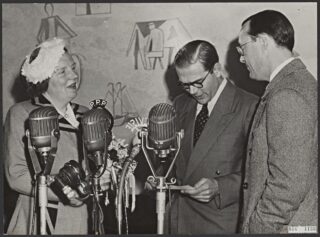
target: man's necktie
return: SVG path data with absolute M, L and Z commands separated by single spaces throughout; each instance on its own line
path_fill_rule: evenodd
M 195 145 L 201 134 L 208 119 L 208 111 L 207 104 L 204 104 L 202 107 L 201 111 L 199 113 L 196 118 L 195 124 L 194 137 L 194 145 Z

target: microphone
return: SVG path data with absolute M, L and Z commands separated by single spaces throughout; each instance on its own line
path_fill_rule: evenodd
M 107 165 L 107 155 L 108 147 L 112 139 L 112 129 L 114 121 L 111 113 L 105 108 L 104 108 L 107 102 L 101 99 L 97 99 L 90 102 L 92 109 L 86 112 L 81 119 L 81 123 L 84 149 L 86 161 L 91 160 L 95 166 L 93 171 L 90 167 L 90 164 L 88 164 L 88 168 L 91 177 L 93 194 L 92 195 L 92 224 L 93 230 L 95 234 L 104 234 L 103 219 L 104 219 L 103 214 L 99 211 L 101 210 L 100 201 L 101 192 L 100 179 L 106 169 Z
M 169 183 L 166 181 L 172 169 L 181 147 L 181 142 L 184 133 L 182 129 L 179 133 L 177 130 L 176 121 L 177 118 L 175 110 L 173 106 L 165 103 L 160 103 L 151 108 L 148 119 L 148 124 L 147 128 L 142 128 L 140 133 L 141 137 L 141 146 L 152 173 L 152 176 L 148 176 L 148 180 L 153 180 L 157 185 L 156 187 L 157 191 L 156 195 L 157 229 L 157 234 L 163 234 L 164 228 L 164 220 L 166 197 L 165 191 L 168 189 L 168 185 L 173 184 L 177 181 L 172 177 Z M 159 157 L 160 163 L 163 163 L 159 168 L 163 170 L 157 173 L 148 154 L 148 149 L 153 150 L 155 154 Z M 174 152 L 173 158 L 166 159 L 171 152 Z M 167 162 L 167 167 L 163 166 L 165 162 Z
M 29 116 L 29 131 L 30 135 L 31 143 L 36 149 L 40 154 L 49 152 L 54 144 L 52 144 L 52 136 L 59 137 L 59 125 L 58 118 L 59 114 L 57 112 L 54 107 L 48 106 L 40 107 L 32 111 Z
M 36 184 L 38 191 L 37 195 L 37 200 L 34 204 L 38 203 L 39 207 L 40 231 L 41 234 L 46 234 L 46 225 L 47 221 L 46 218 L 48 202 L 47 192 L 48 184 L 47 176 L 50 174 L 56 154 L 57 148 L 57 143 L 59 136 L 59 125 L 58 118 L 59 116 L 55 108 L 50 106 L 40 107 L 34 110 L 29 114 L 29 118 L 28 122 L 29 128 L 26 132 L 26 136 L 28 137 L 28 147 L 30 156 L 35 173 L 37 176 L 37 180 Z M 37 150 L 41 157 L 40 162 L 37 158 L 36 152 Z
M 81 122 L 82 126 L 83 138 L 84 145 L 88 153 L 94 155 L 89 157 L 93 160 L 96 165 L 99 166 L 103 165 L 104 161 L 102 155 L 107 152 L 107 148 L 110 143 L 112 139 L 112 132 L 111 132 L 113 125 L 114 121 L 112 115 L 104 106 L 106 105 L 106 101 L 102 100 L 95 100 L 90 103 L 92 109 L 86 112 L 83 116 Z
M 174 108 L 172 105 L 164 103 L 159 103 L 151 108 L 148 119 L 148 144 L 155 152 L 157 154 L 162 158 L 167 156 L 167 154 L 176 149 L 177 145 L 176 138 L 176 113 Z

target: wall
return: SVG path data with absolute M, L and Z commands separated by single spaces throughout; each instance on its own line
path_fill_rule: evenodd
M 265 9 L 273 9 L 282 11 L 294 25 L 296 38 L 295 49 L 301 56 L 313 75 L 317 76 L 317 3 L 287 3 L 117 3 L 111 4 L 111 13 L 79 16 L 76 15 L 76 4 L 72 3 L 64 4 L 54 4 L 53 15 L 57 15 L 78 35 L 70 40 L 71 52 L 75 53 L 80 57 L 82 64 L 82 84 L 78 96 L 75 101 L 88 106 L 89 101 L 96 98 L 108 98 L 108 108 L 119 118 L 115 124 L 120 125 L 124 120 L 119 116 L 127 112 L 135 112 L 141 116 L 146 116 L 150 108 L 158 102 L 168 102 L 179 93 L 178 88 L 168 91 L 168 84 L 174 86 L 175 73 L 169 66 L 169 48 L 164 48 L 162 57 L 163 69 L 158 61 L 154 70 L 144 68 L 138 51 L 134 50 L 137 45 L 135 32 L 140 34 L 139 48 L 142 48 L 146 41 L 142 34 L 150 21 L 161 24 L 162 30 L 165 31 L 165 42 L 170 43 L 173 55 L 186 41 L 193 39 L 204 39 L 213 42 L 217 48 L 222 63 L 228 71 L 231 77 L 240 87 L 259 95 L 263 92 L 263 85 L 255 81 L 248 79 L 248 74 L 244 66 L 239 63 L 239 57 L 234 47 L 237 45 L 237 35 L 239 31 L 241 22 L 250 15 Z M 23 59 L 37 43 L 36 38 L 40 25 L 41 19 L 48 16 L 44 10 L 44 4 L 36 3 L 27 4 L 2 4 L 2 12 L 3 20 L 2 24 L 3 102 L 3 117 L 11 105 L 18 101 L 25 99 L 24 88 L 19 78 L 19 69 Z M 119 136 L 128 137 L 131 133 L 124 126 L 117 126 L 113 131 Z M 122 92 L 123 105 L 121 110 L 120 98 L 116 98 L 117 89 L 121 86 L 116 82 L 121 82 Z M 112 85 L 107 83 L 114 83 L 114 94 L 112 94 Z M 116 100 L 114 109 L 112 105 L 112 99 Z M 135 69 L 135 52 L 137 65 Z M 133 41 L 130 48 L 130 41 L 132 37 Z M 50 16 L 50 8 L 46 7 Z

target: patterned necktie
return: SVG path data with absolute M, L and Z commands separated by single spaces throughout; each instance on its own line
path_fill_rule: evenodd
M 195 124 L 194 137 L 194 145 L 195 145 L 201 134 L 208 119 L 208 111 L 207 104 L 204 104 L 202 107 L 201 111 L 199 113 L 196 118 Z

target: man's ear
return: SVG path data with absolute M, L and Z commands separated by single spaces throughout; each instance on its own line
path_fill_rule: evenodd
M 259 35 L 257 38 L 258 42 L 259 40 L 264 49 L 267 49 L 273 42 L 274 44 L 274 41 L 272 37 L 264 33 L 260 34 Z
M 213 73 L 214 73 L 216 77 L 219 77 L 217 78 L 221 77 L 222 66 L 221 65 L 218 61 L 217 64 L 216 62 L 213 68 Z

